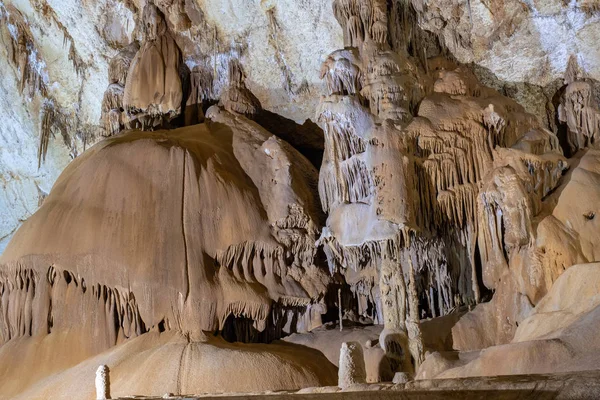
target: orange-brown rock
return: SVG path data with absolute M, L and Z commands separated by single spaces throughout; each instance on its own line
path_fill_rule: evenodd
M 123 104 L 129 116 L 128 126 L 146 128 L 153 128 L 171 120 L 180 114 L 181 110 L 183 95 L 182 81 L 180 75 L 180 67 L 183 62 L 181 52 L 169 30 L 163 14 L 154 4 L 150 3 L 144 7 L 142 19 L 144 24 L 144 39 L 130 66 L 125 85 L 123 99 Z
M 251 340 L 261 334 L 266 340 L 280 336 L 282 332 L 303 331 L 320 324 L 320 315 L 326 311 L 322 301 L 330 276 L 317 265 L 315 243 L 321 219 L 314 193 L 317 175 L 311 164 L 292 147 L 245 118 L 214 107 L 210 114 L 214 119 L 210 124 L 153 133 L 130 131 L 97 144 L 67 167 L 40 210 L 20 228 L 0 259 L 0 335 L 5 366 L 18 354 L 9 349 L 32 342 L 54 343 L 42 346 L 44 357 L 38 362 L 25 357 L 19 368 L 30 368 L 29 380 L 20 382 L 19 387 L 72 365 L 150 331 L 174 331 L 193 341 L 204 339 L 204 331 L 228 330 L 231 319 L 238 320 L 236 340 Z M 6 370 L 0 381 L 6 382 L 12 372 Z

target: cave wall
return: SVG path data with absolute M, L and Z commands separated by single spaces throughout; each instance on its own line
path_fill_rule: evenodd
M 1 253 L 19 225 L 34 213 L 60 173 L 70 161 L 101 138 L 101 105 L 106 87 L 110 60 L 131 41 L 141 39 L 139 20 L 145 1 L 13 0 L 0 2 L 0 88 L 0 247 Z M 229 59 L 240 59 L 246 70 L 246 84 L 259 99 L 263 108 L 293 122 L 302 123 L 314 114 L 322 84 L 319 78 L 320 65 L 328 53 L 342 45 L 342 36 L 328 3 L 318 0 L 298 2 L 292 1 L 176 1 L 162 0 L 155 3 L 165 13 L 188 68 L 208 75 L 210 97 L 216 101 L 227 83 Z M 38 169 L 38 150 L 46 109 L 53 111 L 56 121 L 50 124 L 51 134 L 45 158 Z M 24 75 L 20 60 L 24 60 L 30 75 Z M 19 48 L 19 39 L 25 37 L 24 44 Z
M 145 1 L 133 0 L 5 0 L 0 3 L 0 67 L 4 73 L 0 79 L 0 181 L 0 252 L 5 247 L 16 228 L 37 209 L 58 175 L 70 161 L 99 138 L 102 95 L 106 87 L 109 60 L 131 41 L 140 38 L 139 19 Z M 211 96 L 216 100 L 227 83 L 228 60 L 239 57 L 247 76 L 246 83 L 265 109 L 299 123 L 314 118 L 314 111 L 324 87 L 319 77 L 320 65 L 332 50 L 343 47 L 343 33 L 332 14 L 330 1 L 312 0 L 298 2 L 290 0 L 273 1 L 161 0 L 156 4 L 167 16 L 187 66 L 209 75 Z M 411 0 L 419 18 L 419 25 L 438 39 L 459 62 L 473 63 L 474 72 L 482 82 L 519 102 L 526 110 L 544 120 L 572 55 L 588 78 L 600 79 L 600 53 L 593 38 L 600 36 L 599 17 L 593 1 L 528 1 L 509 0 L 490 2 L 479 0 L 461 1 Z M 44 162 L 38 167 L 37 155 L 44 112 L 50 108 L 68 124 L 51 126 L 52 135 Z M 16 53 L 26 60 L 45 87 L 45 94 L 29 79 L 25 79 Z M 19 29 L 26 31 L 29 38 L 24 56 L 18 50 Z M 554 129 L 551 117 L 543 123 Z

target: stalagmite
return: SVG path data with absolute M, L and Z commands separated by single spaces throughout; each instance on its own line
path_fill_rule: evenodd
M 107 365 L 102 365 L 97 368 L 95 380 L 96 394 L 96 400 L 104 400 L 111 399 L 110 388 L 110 371 Z
M 346 389 L 356 384 L 361 384 L 366 382 L 366 374 L 364 357 L 361 344 L 357 342 L 344 342 L 341 347 L 339 360 L 338 385 L 341 389 Z
M 409 317 L 406 323 L 408 334 L 410 351 L 415 362 L 415 369 L 416 371 L 423 362 L 425 354 L 424 345 L 420 324 L 419 306 L 418 297 L 415 279 L 415 270 L 413 265 L 411 255 L 408 256 L 409 280 L 408 290 L 409 308 Z
M 339 329 L 341 333 L 343 330 L 343 313 L 342 300 L 341 289 L 338 289 L 338 303 L 339 317 L 338 315 L 339 323 Z

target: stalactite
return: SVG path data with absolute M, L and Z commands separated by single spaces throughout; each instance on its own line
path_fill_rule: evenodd
M 568 142 L 572 153 L 592 145 L 597 142 L 600 136 L 600 104 L 594 104 L 591 93 L 592 89 L 590 83 L 583 81 L 574 81 L 568 85 L 562 98 L 559 107 L 559 120 L 567 125 L 568 131 Z
M 331 53 L 322 65 L 320 73 L 320 78 L 325 80 L 330 95 L 335 94 L 355 94 L 359 93 L 362 87 L 362 77 L 360 65 L 361 61 L 355 49 L 343 49 Z
M 224 251 L 216 254 L 216 262 L 221 266 L 231 271 L 235 279 L 244 282 L 257 282 L 263 285 L 269 290 L 270 295 L 282 308 L 291 309 L 303 308 L 298 317 L 310 312 L 310 307 L 324 295 L 326 286 L 319 287 L 304 277 L 310 274 L 312 279 L 318 279 L 312 268 L 315 252 L 314 241 L 303 240 L 295 242 L 296 248 L 285 249 L 280 246 L 269 245 L 259 242 L 246 242 L 230 246 Z M 254 321 L 256 330 L 262 331 L 266 328 L 267 318 L 272 315 L 270 306 L 263 303 L 245 302 L 236 302 L 228 305 L 220 317 L 220 330 L 224 326 L 226 319 L 231 315 L 235 318 L 248 318 Z M 292 265 L 285 254 L 292 251 L 296 257 Z M 294 331 L 307 324 L 302 318 L 295 318 L 299 322 Z M 294 268 L 304 268 L 304 273 L 294 273 Z
M 83 328 L 67 318 L 68 312 L 81 312 L 82 307 L 88 308 L 90 313 L 95 315 L 87 328 L 97 332 L 98 340 L 109 346 L 115 345 L 119 339 L 138 336 L 147 331 L 146 326 L 140 315 L 133 293 L 97 284 L 88 289 L 88 283 L 81 277 L 70 271 L 60 271 L 50 266 L 45 276 L 17 265 L 12 269 L 0 276 L 0 295 L 1 301 L 0 324 L 0 343 L 5 343 L 10 340 L 19 337 L 50 333 L 54 329 L 69 327 L 73 329 Z M 73 304 L 63 304 L 66 297 L 73 299 Z
M 482 300 L 482 288 L 495 289 L 500 273 L 507 269 L 512 253 L 531 247 L 533 232 L 531 220 L 540 210 L 542 199 L 556 187 L 567 166 L 555 135 L 543 129 L 538 121 L 517 103 L 482 85 L 468 67 L 446 60 L 443 68 L 426 75 L 419 66 L 428 69 L 428 61 L 420 56 L 431 48 L 418 23 L 428 7 L 423 2 L 335 0 L 333 6 L 335 15 L 344 32 L 345 45 L 353 48 L 334 52 L 323 65 L 321 76 L 327 85 L 328 96 L 322 97 L 316 116 L 325 133 L 325 153 L 319 185 L 323 209 L 329 213 L 328 224 L 318 241 L 327 257 L 331 273 L 343 272 L 357 300 L 359 314 L 370 317 L 382 315 L 384 330 L 380 342 L 389 357 L 395 360 L 409 346 L 417 365 L 423 361 L 423 343 L 418 320 L 423 316 L 443 316 Z M 469 43 L 469 35 L 460 31 L 447 43 L 450 48 Z M 444 50 L 446 44 L 440 38 L 437 50 Z M 368 232 L 348 232 L 358 227 Z M 361 214 L 356 223 L 352 213 Z M 388 33 L 388 6 L 391 13 Z M 408 335 L 408 342 L 400 344 Z
M 241 65 L 237 59 L 231 59 L 229 65 L 229 86 L 221 95 L 220 104 L 227 110 L 231 112 L 240 114 L 251 117 L 257 114 L 261 110 L 261 106 L 259 100 L 245 87 L 245 74 Z
M 48 94 L 47 87 L 49 80 L 45 62 L 40 56 L 37 49 L 31 32 L 21 12 L 11 5 L 5 6 L 0 3 L 0 20 L 4 26 L 8 29 L 10 42 L 9 45 L 9 58 L 17 70 L 18 75 L 19 89 L 21 93 L 26 92 L 30 98 L 38 94 L 45 98 Z
M 104 94 L 101 110 L 101 123 L 104 128 L 102 132 L 102 136 L 110 136 L 118 134 L 124 128 L 127 116 L 124 110 L 123 100 L 124 96 L 124 88 L 131 63 L 136 53 L 139 49 L 137 42 L 133 43 L 121 50 L 111 61 L 109 65 L 108 75 L 109 85 Z
M 59 131 L 61 134 L 64 142 L 67 147 L 72 149 L 73 147 L 70 134 L 71 126 L 70 118 L 56 106 L 54 101 L 50 100 L 46 100 L 43 104 L 41 119 L 40 140 L 38 150 L 38 169 L 45 160 L 48 148 L 50 137 L 55 131 Z
M 169 30 L 163 14 L 154 4 L 148 3 L 144 8 L 142 15 L 143 25 L 143 40 L 138 51 L 131 62 L 124 88 L 123 107 L 127 114 L 127 126 L 132 127 L 138 127 L 142 129 L 153 129 L 169 122 L 180 115 L 183 97 L 181 70 L 182 58 L 181 51 Z M 157 62 L 158 58 L 162 62 Z

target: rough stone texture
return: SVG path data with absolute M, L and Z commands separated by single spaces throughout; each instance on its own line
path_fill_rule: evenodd
M 342 389 L 346 389 L 354 385 L 366 383 L 366 373 L 364 357 L 361 344 L 357 342 L 344 342 L 341 347 L 338 368 L 338 386 Z
M 599 16 L 593 5 L 595 1 L 531 0 L 500 0 L 491 2 L 480 0 L 461 1 L 457 0 L 444 1 L 438 0 L 411 0 L 421 16 L 421 26 L 437 34 L 453 55 L 460 61 L 466 63 L 474 62 L 490 70 L 501 80 L 512 82 L 523 82 L 544 86 L 564 76 L 570 57 L 575 56 L 580 64 L 591 78 L 600 80 L 600 67 L 598 61 L 600 53 L 592 38 L 600 36 Z
M 0 193 L 0 252 L 5 247 L 18 225 L 35 211 L 41 194 L 48 194 L 54 181 L 70 160 L 104 133 L 104 125 L 101 121 L 101 105 L 107 82 L 110 60 L 133 40 L 142 40 L 140 22 L 144 1 L 94 0 L 6 0 L 0 3 L 0 67 L 2 71 L 0 126 L 0 176 L 3 183 Z M 156 1 L 167 17 L 168 23 L 183 54 L 183 60 L 192 71 L 207 77 L 209 85 L 203 88 L 212 100 L 218 100 L 228 81 L 228 64 L 230 59 L 240 59 L 247 73 L 246 83 L 265 109 L 300 123 L 313 116 L 322 84 L 319 78 L 320 65 L 330 51 L 342 45 L 341 32 L 331 12 L 331 6 L 320 0 L 298 2 L 290 0 L 275 3 L 239 0 L 226 2 L 219 1 L 188 1 L 173 5 L 171 1 Z M 12 62 L 11 36 L 17 33 L 17 20 L 27 26 L 32 40 L 26 59 L 33 61 L 33 67 L 40 75 L 47 92 L 43 94 L 38 90 L 22 93 L 18 88 L 22 81 L 18 65 Z M 55 137 L 51 138 L 45 162 L 37 169 L 36 155 L 40 136 L 43 104 L 50 102 L 69 122 L 66 144 L 62 143 L 60 130 L 55 127 Z
M 598 8 L 591 2 L 452 1 L 334 0 L 330 8 L 323 3 L 156 0 L 156 5 L 134 2 L 64 3 L 26 0 L 0 4 L 1 32 L 7 69 L 7 110 L 24 98 L 27 104 L 8 118 L 13 138 L 22 127 L 32 129 L 23 136 L 38 143 L 38 169 L 62 159 L 56 149 L 61 138 L 68 156 L 76 159 L 63 173 L 38 211 L 21 226 L 0 258 L 0 365 L 9 365 L 23 353 L 26 361 L 0 370 L 0 385 L 6 385 L 5 393 L 38 396 L 64 395 L 64 388 L 51 375 L 73 381 L 83 365 L 104 352 L 125 363 L 157 351 L 169 362 L 176 360 L 175 389 L 182 392 L 190 369 L 202 372 L 205 360 L 187 356 L 189 351 L 207 352 L 208 331 L 231 341 L 269 341 L 286 333 L 306 331 L 322 324 L 322 315 L 361 324 L 384 324 L 378 339 L 352 344 L 351 350 L 369 349 L 369 379 L 382 379 L 372 363 L 388 364 L 390 372 L 416 372 L 419 378 L 555 372 L 593 368 L 599 358 L 595 342 L 597 284 L 584 276 L 593 272 L 574 265 L 599 261 L 598 242 L 600 90 L 586 32 L 596 33 Z M 273 359 L 276 348 L 258 346 L 240 360 L 244 366 L 268 361 L 276 382 L 268 388 L 300 387 L 330 378 L 313 371 L 314 364 L 297 355 Z M 318 154 L 311 154 L 312 164 L 290 145 L 266 130 L 260 123 L 297 145 L 319 143 L 319 134 L 296 138 L 319 130 L 304 121 L 314 108 L 325 138 L 318 185 L 324 219 L 316 198 Z M 446 328 L 432 341 L 420 323 L 425 317 L 453 322 L 450 344 Z M 16 213 L 30 213 L 30 191 L 4 201 Z M 191 388 L 223 391 L 226 380 L 191 380 Z M 240 388 L 267 388 L 266 375 L 256 374 L 252 382 L 236 381 Z M 40 200 L 46 194 L 38 182 L 51 182 L 50 172 L 34 178 Z M 565 298 L 579 284 L 585 298 L 577 304 Z M 33 171 L 9 175 L 21 156 L 8 155 L 14 164 L 7 167 L 10 182 Z M 54 30 L 63 34 L 63 51 L 45 33 Z M 166 128 L 158 132 L 122 131 L 123 127 Z M 349 364 L 339 361 L 339 376 L 345 381 Z M 25 199 L 26 210 L 11 207 L 13 199 Z M 93 30 L 88 41 L 80 39 L 81 27 Z M 109 137 L 80 156 L 100 135 Z M 176 343 L 159 341 L 152 333 L 175 339 Z M 123 353 L 132 342 L 148 345 Z M 32 362 L 37 345 L 43 362 Z M 334 16 L 340 28 L 328 25 Z M 228 346 L 215 339 L 218 350 Z
M 16 369 L 5 370 L 0 381 L 5 385 L 24 385 L 71 366 L 150 330 L 177 330 L 189 340 L 202 340 L 205 331 L 234 329 L 232 340 L 249 341 L 261 333 L 270 339 L 279 337 L 284 332 L 300 332 L 321 324 L 320 315 L 325 312 L 322 301 L 330 277 L 316 263 L 315 243 L 321 218 L 314 196 L 317 174 L 311 164 L 287 144 L 245 118 L 214 107 L 209 110 L 210 126 L 200 125 L 169 131 L 150 133 L 131 131 L 97 144 L 68 166 L 41 208 L 18 231 L 1 257 L 0 293 L 2 298 L 0 326 L 1 347 L 3 366 L 19 359 L 20 368 L 28 368 L 27 378 L 11 384 Z M 11 349 L 19 341 L 26 348 L 29 336 L 33 342 L 45 337 L 47 359 L 24 359 Z M 58 362 L 51 361 L 63 353 L 69 353 Z M 6 397 L 19 392 L 0 390 Z M 240 320 L 231 326 L 230 318 Z
M 10 235 L 35 209 L 39 198 L 37 185 L 43 193 L 48 193 L 55 179 L 71 158 L 103 132 L 100 124 L 102 95 L 107 86 L 106 78 L 110 60 L 122 48 L 141 35 L 138 21 L 145 2 L 141 0 L 126 1 L 112 0 L 4 0 L 0 9 L 3 15 L 21 13 L 31 33 L 37 68 L 42 76 L 50 97 L 71 122 L 69 131 L 70 139 L 66 146 L 52 139 L 46 162 L 40 170 L 36 170 L 33 156 L 39 136 L 43 98 L 39 94 L 23 95 L 16 88 L 22 80 L 6 49 L 13 23 L 1 25 L 3 47 L 0 51 L 0 64 L 3 70 L 0 97 L 8 104 L 24 104 L 19 110 L 2 106 L 2 157 L 8 161 L 0 164 L 5 185 L 0 190 L 1 206 L 0 250 L 5 246 Z M 212 98 L 217 99 L 227 80 L 227 65 L 230 58 L 240 58 L 248 76 L 247 85 L 267 110 L 299 122 L 312 117 L 323 87 L 318 75 L 321 63 L 332 50 L 342 46 L 343 31 L 334 19 L 329 1 L 314 0 L 306 1 L 181 1 L 163 0 L 156 3 L 166 15 L 189 68 L 210 77 Z M 438 35 L 458 61 L 476 63 L 499 79 L 498 86 L 536 115 L 545 119 L 546 108 L 557 88 L 556 81 L 562 79 L 571 55 L 575 56 L 587 76 L 600 80 L 600 56 L 595 41 L 600 29 L 593 1 L 532 1 L 504 0 L 490 5 L 480 0 L 443 2 L 439 0 L 413 0 L 413 5 L 420 11 L 422 27 Z
M 518 327 L 511 343 L 490 347 L 463 359 L 438 353 L 428 357 L 419 372 L 419 378 L 423 379 L 440 378 L 438 379 L 474 376 L 517 375 L 572 371 L 585 371 L 597 368 L 597 361 L 600 356 L 600 345 L 596 334 L 600 316 L 600 300 L 599 263 L 574 265 L 559 277 L 548 293 L 538 304 L 531 314 Z

